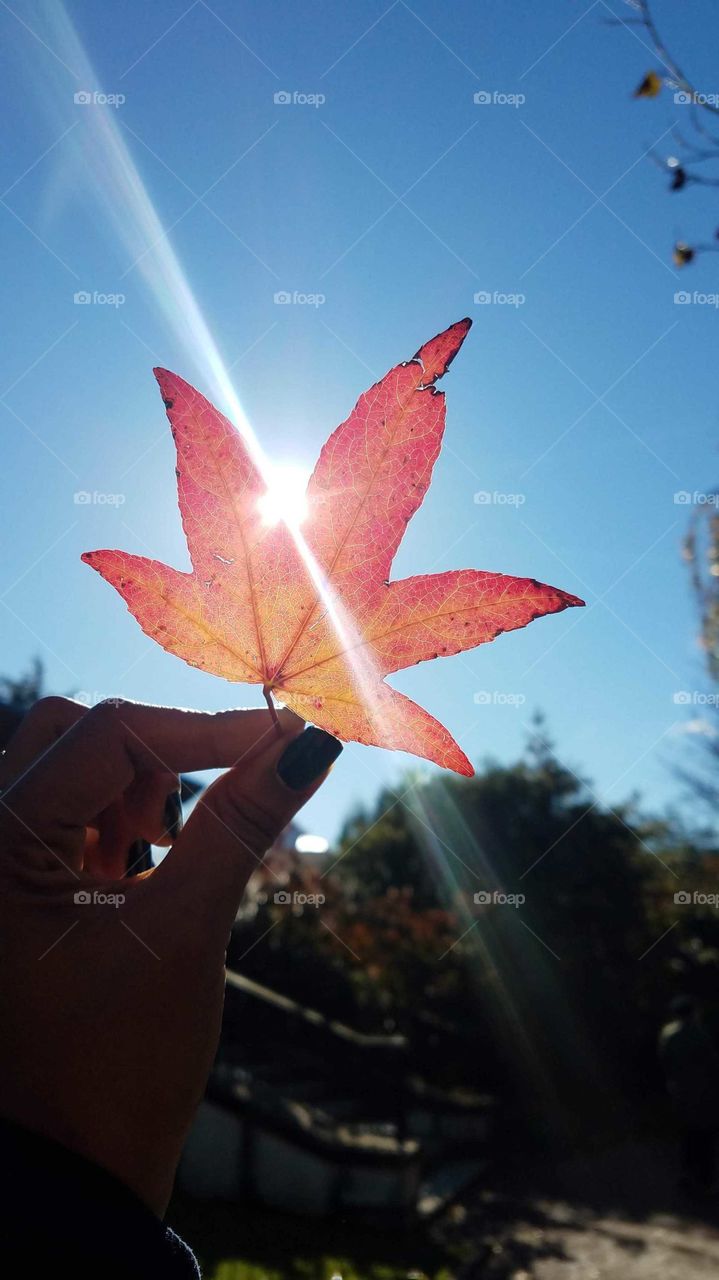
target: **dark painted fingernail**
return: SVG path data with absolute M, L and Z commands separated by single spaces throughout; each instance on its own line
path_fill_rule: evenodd
M 179 790 L 175 790 L 168 795 L 165 805 L 164 816 L 163 820 L 165 832 L 173 839 L 177 837 L 182 829 L 183 823 L 183 816 L 181 798 L 181 794 Z
M 282 755 L 277 765 L 277 774 L 287 787 L 297 791 L 304 790 L 331 766 L 343 750 L 343 744 L 330 734 L 313 726 L 306 729 L 291 742 Z

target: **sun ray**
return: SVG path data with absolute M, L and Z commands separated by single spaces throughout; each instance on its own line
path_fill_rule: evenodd
M 68 145 L 75 149 L 76 171 L 91 181 L 91 195 L 100 203 L 109 224 L 130 256 L 126 274 L 137 270 L 170 329 L 201 373 L 213 399 L 240 432 L 267 485 L 269 510 L 277 509 L 275 473 L 249 421 L 213 337 L 170 239 L 170 233 L 162 224 L 126 142 L 114 108 L 108 105 L 94 105 L 84 109 L 80 127 L 68 134 Z M 66 64 L 74 69 L 85 92 L 103 93 L 102 85 L 62 1 L 47 2 L 42 6 L 51 42 Z M 359 638 L 300 532 L 300 507 L 293 500 L 293 511 L 282 512 L 325 611 L 343 648 L 353 648 Z M 365 689 L 367 705 L 381 715 L 376 695 L 377 677 L 371 659 L 362 654 L 356 662 L 356 676 Z M 64 109 L 67 99 L 63 81 L 62 98 L 50 106 Z M 45 96 L 53 94 L 45 76 L 40 87 Z

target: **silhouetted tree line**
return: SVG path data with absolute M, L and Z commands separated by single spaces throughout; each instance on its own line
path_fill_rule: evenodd
M 381 793 L 374 806 L 350 815 L 333 856 L 321 865 L 298 859 L 283 890 L 325 900 L 320 906 L 276 903 L 277 884 L 268 876 L 248 915 L 237 924 L 229 962 L 256 979 L 367 1032 L 402 1032 L 409 1038 L 418 1071 L 437 1084 L 497 1090 L 515 1099 L 525 1118 L 572 1127 L 571 1115 L 592 1115 L 598 1123 L 661 1086 L 655 1055 L 656 1037 L 673 996 L 688 993 L 700 997 L 711 1021 L 719 990 L 719 909 L 719 856 L 705 834 L 693 838 L 669 820 L 642 815 L 633 803 L 610 808 L 597 799 L 587 783 L 559 761 L 539 719 L 522 759 L 508 766 L 487 762 L 471 781 L 448 775 L 428 782 L 407 777 L 404 787 Z

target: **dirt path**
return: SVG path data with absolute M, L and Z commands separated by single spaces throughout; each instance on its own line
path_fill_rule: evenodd
M 564 1163 L 557 1167 L 512 1168 L 505 1177 L 506 1189 L 479 1193 L 456 1213 L 458 1233 L 465 1239 L 480 1244 L 479 1256 L 462 1271 L 462 1280 L 648 1280 L 706 1280 L 719 1276 L 719 1200 L 710 1198 L 698 1205 L 684 1197 L 675 1187 L 674 1153 L 669 1148 L 629 1142 L 610 1151 Z

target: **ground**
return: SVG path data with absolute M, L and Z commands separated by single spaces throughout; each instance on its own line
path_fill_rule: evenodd
M 415 1228 L 406 1229 L 396 1222 L 384 1231 L 345 1223 L 316 1221 L 229 1205 L 197 1205 L 178 1197 L 173 1203 L 170 1222 L 198 1252 L 206 1280 L 393 1280 L 661 1280 L 708 1280 L 719 1275 L 719 1200 L 708 1198 L 699 1204 L 687 1199 L 676 1187 L 676 1155 L 671 1143 L 645 1139 L 619 1142 L 563 1161 L 514 1158 L 491 1181 L 466 1195 L 427 1236 Z
M 564 1161 L 555 1168 L 539 1163 L 529 1169 L 517 1165 L 504 1171 L 501 1188 L 479 1190 L 454 1212 L 456 1231 L 468 1241 L 481 1241 L 477 1257 L 459 1270 L 460 1280 L 645 1280 L 704 1280 L 719 1274 L 719 1201 L 709 1198 L 700 1204 L 687 1199 L 676 1187 L 675 1152 L 669 1144 L 645 1142 L 623 1142 L 604 1151 Z

